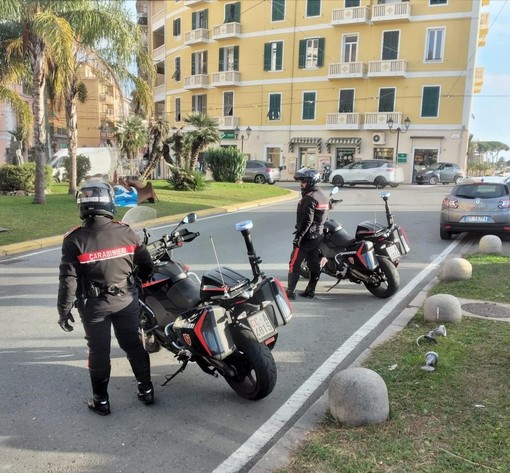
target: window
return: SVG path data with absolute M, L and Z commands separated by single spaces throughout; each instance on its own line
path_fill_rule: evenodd
M 299 43 L 299 68 L 309 69 L 323 66 L 324 62 L 324 58 L 325 38 L 310 38 L 312 39 L 301 40 Z
M 231 47 L 224 47 L 219 49 L 219 72 L 232 71 L 239 71 L 239 46 L 233 46 Z
M 181 20 L 182 19 L 178 18 L 173 21 L 173 36 L 179 36 L 181 33 Z
M 234 93 L 232 92 L 224 92 L 223 97 L 223 116 L 233 116 L 234 97 Z
M 354 109 L 354 89 L 344 89 L 340 91 L 339 106 L 338 113 L 352 113 Z
M 315 119 L 316 92 L 306 92 L 303 94 L 303 98 L 302 119 L 305 120 L 311 120 Z
M 192 98 L 192 111 L 204 114 L 208 113 L 207 112 L 207 95 L 203 94 L 204 95 L 193 95 Z
M 315 16 L 319 16 L 321 12 L 321 0 L 307 0 L 306 11 L 306 16 L 309 17 Z
M 268 146 L 266 149 L 266 161 L 271 163 L 276 164 L 280 163 L 281 149 L 280 147 Z
M 345 8 L 358 7 L 360 6 L 360 0 L 345 0 Z
M 379 92 L 379 112 L 394 112 L 395 92 L 395 88 L 381 88 Z
M 224 23 L 239 22 L 240 22 L 240 2 L 235 3 L 225 4 L 225 18 Z
M 342 47 L 343 61 L 341 61 L 345 63 L 356 62 L 357 60 L 358 39 L 358 35 L 344 35 L 343 38 L 343 49 Z
M 192 30 L 201 29 L 207 29 L 208 27 L 208 10 L 201 10 L 203 11 L 192 12 Z
M 271 93 L 273 94 L 269 94 L 269 110 L 267 115 L 269 120 L 279 120 L 281 116 L 281 97 L 282 97 L 280 93 Z
M 393 60 L 398 59 L 399 41 L 399 31 L 384 31 L 383 34 L 383 39 L 382 60 Z
M 174 104 L 175 108 L 174 117 L 175 122 L 180 122 L 181 120 L 181 98 L 175 98 Z
M 283 68 L 283 44 L 282 40 L 277 42 L 265 43 L 264 48 L 264 71 L 281 71 Z
M 272 0 L 271 15 L 271 21 L 280 21 L 284 20 L 285 14 L 285 0 Z
M 444 38 L 445 28 L 432 28 L 427 30 L 426 50 L 425 59 L 426 62 L 439 61 L 443 60 L 443 52 Z
M 176 57 L 174 61 L 174 72 L 172 76 L 172 78 L 176 81 L 180 81 L 181 79 L 181 59 L 180 57 Z
M 422 100 L 421 117 L 437 117 L 438 115 L 439 104 L 440 90 L 440 86 L 423 86 Z
M 192 53 L 191 58 L 191 75 L 207 74 L 207 51 L 199 51 L 201 52 Z
M 433 6 L 442 5 L 446 5 L 448 3 L 447 0 L 429 0 L 430 5 Z

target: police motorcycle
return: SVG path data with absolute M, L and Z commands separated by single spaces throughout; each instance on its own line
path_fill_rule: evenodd
M 387 225 L 368 220 L 359 223 L 354 238 L 345 230 L 342 225 L 333 219 L 328 219 L 324 225 L 324 239 L 320 246 L 321 260 L 321 271 L 330 276 L 337 279 L 335 286 L 342 280 L 348 280 L 357 284 L 364 284 L 370 293 L 379 298 L 391 298 L 400 288 L 400 279 L 397 267 L 402 257 L 410 251 L 409 243 L 404 230 L 396 224 L 388 203 L 390 192 L 384 192 L 380 195 L 385 204 L 385 210 Z M 340 190 L 336 187 L 330 192 L 330 209 L 343 200 L 332 199 L 334 195 Z M 300 269 L 300 274 L 306 278 L 310 276 L 305 260 Z
M 163 386 L 185 369 L 189 362 L 196 362 L 204 372 L 215 377 L 222 376 L 233 390 L 242 397 L 251 400 L 261 399 L 269 395 L 275 387 L 277 376 L 276 364 L 271 351 L 278 340 L 278 327 L 287 324 L 294 314 L 281 283 L 275 278 L 266 276 L 260 269 L 261 258 L 256 255 L 251 236 L 252 221 L 246 221 L 236 224 L 236 228 L 243 236 L 253 277 L 249 278 L 227 267 L 220 266 L 205 273 L 200 279 L 185 266 L 173 260 L 173 250 L 196 239 L 200 234 L 181 227 L 198 219 L 196 213 L 190 213 L 169 233 L 155 241 L 149 242 L 149 233 L 144 229 L 144 242 L 155 264 L 154 273 L 149 280 L 141 282 L 140 311 L 139 327 L 146 349 L 150 354 L 163 348 L 171 352 L 180 363 L 180 367 L 172 374 L 167 376 Z M 130 223 L 133 219 L 131 214 L 139 207 L 135 207 L 127 212 L 123 220 Z

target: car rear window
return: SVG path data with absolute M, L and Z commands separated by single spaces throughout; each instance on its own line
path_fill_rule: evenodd
M 479 183 L 481 184 L 474 184 L 457 186 L 452 193 L 455 197 L 464 198 L 473 198 L 471 199 L 480 198 L 485 199 L 502 197 L 508 195 L 509 193 L 507 186 L 502 184 L 491 184 L 487 183 L 485 184 Z
M 268 163 L 263 163 L 267 166 L 266 167 L 270 168 L 274 168 L 278 167 L 274 164 L 270 162 L 266 162 Z

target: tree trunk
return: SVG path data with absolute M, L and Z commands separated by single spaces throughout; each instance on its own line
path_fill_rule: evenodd
M 68 145 L 68 149 L 70 160 L 70 170 L 68 195 L 75 195 L 77 188 L 77 136 L 78 132 L 77 127 L 76 84 L 76 79 L 72 83 L 69 87 L 69 92 L 65 92 L 65 110 L 67 130 Z

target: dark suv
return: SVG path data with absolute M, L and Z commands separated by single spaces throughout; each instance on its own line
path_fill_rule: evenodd
M 417 184 L 422 184 L 426 183 L 434 185 L 440 182 L 444 184 L 451 183 L 458 184 L 464 179 L 465 175 L 463 170 L 459 164 L 446 162 L 437 162 L 426 169 L 418 172 L 415 177 Z

